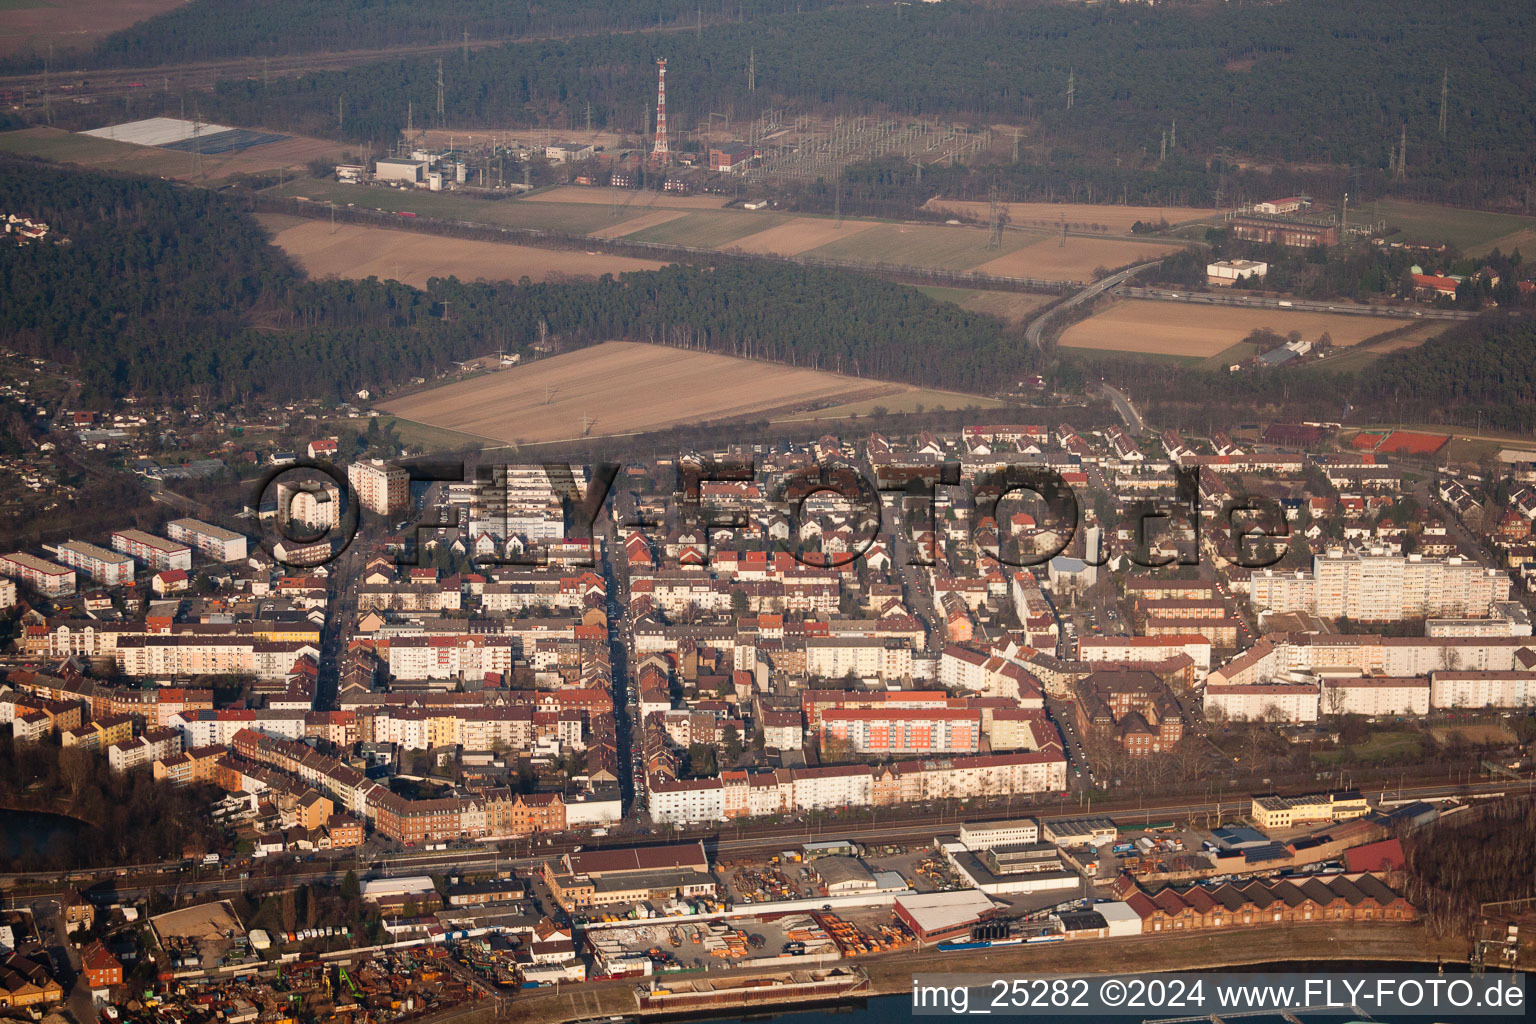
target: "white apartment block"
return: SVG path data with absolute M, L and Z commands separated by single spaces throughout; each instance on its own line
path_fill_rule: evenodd
M 1353 714 L 1371 717 L 1428 714 L 1431 704 L 1430 679 L 1423 677 L 1344 677 L 1324 679 L 1322 683 L 1321 710 L 1322 714 Z
M 1194 663 L 1197 675 L 1202 675 L 1210 670 L 1212 645 L 1210 639 L 1195 633 L 1177 635 L 1157 636 L 1113 636 L 1083 637 L 1079 643 L 1079 659 L 1084 662 L 1161 662 L 1180 654 L 1187 655 Z
M 184 543 L 169 540 L 135 529 L 117 530 L 110 536 L 113 550 L 131 557 L 151 571 L 180 570 L 190 570 L 192 566 L 192 548 Z
M 1508 599 L 1512 583 L 1505 573 L 1457 558 L 1436 559 L 1388 554 L 1379 549 L 1347 552 L 1336 549 L 1315 556 L 1311 573 L 1261 570 L 1252 573 L 1249 597 L 1254 609 L 1278 612 L 1306 611 L 1325 618 L 1383 622 L 1426 617 L 1477 617 L 1489 615 L 1494 605 Z
M 219 562 L 236 561 L 246 559 L 248 552 L 247 538 L 243 535 L 212 524 L 193 519 L 180 519 L 166 523 L 166 535 L 172 540 L 189 544 L 203 555 Z
M 190 748 L 214 745 L 226 746 L 232 744 L 236 734 L 245 729 L 289 740 L 302 740 L 305 735 L 306 711 L 265 709 L 253 710 L 235 709 L 231 710 L 204 710 L 179 712 L 169 718 L 169 728 L 178 734 L 184 747 Z
M 362 507 L 377 514 L 388 515 L 407 509 L 410 502 L 409 473 L 405 469 L 391 465 L 381 460 L 370 460 L 352 463 L 348 468 L 348 479 Z
M 1454 671 L 1437 671 L 1430 674 L 1431 704 L 1436 708 L 1521 708 L 1536 705 L 1536 673 L 1520 671 L 1468 672 Z
M 105 586 L 123 586 L 132 582 L 134 574 L 133 560 L 127 556 L 83 541 L 69 541 L 56 548 L 59 562 L 85 574 L 93 580 Z
M 511 673 L 515 654 L 522 648 L 511 636 L 495 635 L 411 636 L 392 638 L 389 644 L 388 662 L 390 674 L 396 679 L 410 680 L 482 678 L 486 672 Z
M 18 602 L 18 591 L 14 581 L 7 578 L 0 578 L 0 609 L 14 607 Z
M 831 679 L 841 678 L 851 672 L 859 678 L 876 678 L 892 680 L 910 677 L 912 670 L 912 650 L 904 641 L 886 638 L 869 639 L 813 636 L 805 639 L 806 674 Z
M 49 597 L 62 596 L 74 593 L 76 586 L 76 572 L 72 569 L 23 552 L 14 552 L 0 558 L 0 572 L 23 582 L 39 593 Z
M 183 748 L 181 734 L 172 729 L 151 731 L 141 736 L 109 746 L 107 751 L 110 770 L 117 774 L 152 765 L 156 761 L 173 757 L 181 753 Z
M 1220 715 L 1231 721 L 1256 721 L 1274 717 L 1277 721 L 1295 724 L 1313 723 L 1317 720 L 1319 711 L 1319 686 L 1308 683 L 1267 683 L 1243 686 L 1208 684 L 1204 692 L 1204 706 L 1208 717 Z
M 332 482 L 305 481 L 301 483 L 292 483 L 280 481 L 276 489 L 277 513 L 280 521 L 285 521 L 315 530 L 334 528 L 340 525 L 342 514 L 341 490 Z

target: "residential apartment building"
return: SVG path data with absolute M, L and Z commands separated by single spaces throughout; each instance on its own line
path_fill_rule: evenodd
M 57 557 L 60 562 L 77 570 L 104 586 L 120 586 L 132 583 L 134 574 L 133 560 L 128 556 L 82 541 L 70 541 L 58 546 Z
M 14 552 L 0 558 L 0 572 L 19 580 L 44 596 L 53 597 L 74 594 L 76 587 L 76 574 L 74 569 L 45 560 L 24 552 Z
M 138 737 L 111 745 L 107 749 L 109 766 L 112 771 L 119 774 L 139 768 L 151 766 L 156 762 L 176 756 L 182 749 L 182 734 L 174 729 L 153 729 Z
M 832 746 L 846 744 L 854 754 L 921 754 L 974 753 L 979 749 L 981 737 L 981 716 L 979 711 L 964 709 L 906 709 L 873 708 L 869 709 L 830 709 L 822 712 L 822 749 L 824 757 Z
M 181 570 L 190 570 L 192 565 L 192 548 L 185 543 L 168 540 L 142 531 L 130 529 L 111 533 L 111 542 L 113 550 L 131 557 L 150 571 Z
M 391 465 L 381 460 L 371 460 L 352 463 L 348 468 L 348 479 L 363 508 L 380 515 L 390 515 L 408 508 L 410 499 L 409 474 L 404 468 Z
M 1250 685 L 1231 685 L 1207 684 L 1204 693 L 1204 707 L 1208 718 L 1220 716 L 1230 721 L 1257 721 L 1267 719 L 1294 724 L 1315 723 L 1319 712 L 1319 686 L 1312 683 L 1263 683 Z
M 1326 678 L 1322 681 L 1321 712 L 1325 714 L 1354 714 L 1368 717 L 1428 714 L 1431 704 L 1431 682 L 1426 677 L 1401 677 L 1359 676 L 1355 677 Z
M 1506 574 L 1459 558 L 1427 559 L 1417 555 L 1391 555 L 1379 549 L 1346 552 L 1334 549 L 1314 556 L 1312 572 L 1279 572 L 1267 569 L 1255 571 L 1250 580 L 1250 601 L 1255 609 L 1277 612 L 1307 612 L 1331 619 L 1343 618 L 1367 622 L 1385 622 L 1430 617 L 1488 617 L 1495 605 L 1508 600 L 1512 581 Z
M 168 522 L 165 528 L 167 536 L 172 540 L 188 544 L 207 557 L 219 562 L 241 561 L 247 557 L 248 542 L 246 536 L 212 524 L 193 519 L 181 519 Z

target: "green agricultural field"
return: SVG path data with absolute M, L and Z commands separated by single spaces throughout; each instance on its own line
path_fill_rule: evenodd
M 783 215 L 757 212 L 749 213 L 722 210 L 691 212 L 683 216 L 625 236 L 625 240 L 707 248 L 728 248 L 736 241 L 784 222 L 788 218 Z
M 1374 205 L 1375 216 L 1402 230 L 1402 240 L 1430 244 L 1448 242 L 1469 254 L 1481 254 L 1497 247 L 1506 252 L 1522 247 L 1526 250 L 1536 250 L 1536 217 L 1502 214 L 1397 200 L 1384 200 Z
M 963 226 L 886 223 L 813 249 L 807 255 L 823 258 L 868 263 L 886 263 L 960 270 L 967 269 L 1017 250 L 1040 239 L 1041 235 L 1019 231 L 1005 231 L 1002 249 L 986 248 L 987 231 L 982 228 Z

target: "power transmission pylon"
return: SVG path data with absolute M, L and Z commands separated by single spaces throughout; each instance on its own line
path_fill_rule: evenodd
M 749 57 L 748 74 L 747 79 L 749 92 L 755 92 L 755 47 L 749 51 Z
M 997 183 L 995 176 L 989 191 L 989 232 L 986 249 L 1000 249 L 1002 244 L 1003 224 L 1003 211 L 999 199 Z
M 1397 164 L 1397 176 L 1399 180 L 1405 180 L 1406 176 L 1406 122 L 1404 122 L 1401 129 L 1401 133 L 1399 153 Z
M 1073 107 L 1074 103 L 1075 89 L 1075 68 L 1069 70 L 1069 76 L 1066 97 L 1066 109 L 1070 111 Z
M 445 90 L 442 61 L 440 57 L 437 62 L 436 103 L 436 110 L 439 127 L 444 124 Z
M 1447 128 L 1448 84 L 1448 66 L 1443 73 L 1439 121 L 1439 133 L 1442 139 L 1446 136 Z
M 1020 143 L 1022 132 L 1020 129 L 1014 128 L 1013 133 L 1012 162 L 1016 164 L 1019 162 L 1020 154 Z

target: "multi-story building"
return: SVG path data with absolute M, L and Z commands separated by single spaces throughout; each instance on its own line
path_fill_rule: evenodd
M 1536 706 L 1536 673 L 1525 671 L 1434 671 L 1429 676 L 1430 706 L 1437 708 L 1519 708 Z
M 330 481 L 309 481 L 295 482 L 279 481 L 276 488 L 277 513 L 280 520 L 317 530 L 339 527 L 342 516 L 342 499 L 340 489 Z
M 1306 823 L 1343 821 L 1362 817 L 1371 811 L 1368 802 L 1357 790 L 1316 793 L 1290 797 L 1274 795 L 1255 796 L 1252 800 L 1251 815 L 1257 825 L 1265 830 L 1289 828 Z
M 1220 715 L 1231 721 L 1256 721 L 1270 719 L 1280 722 L 1302 724 L 1316 722 L 1319 710 L 1319 686 L 1311 683 L 1263 683 L 1250 685 L 1207 684 L 1204 693 L 1204 705 L 1207 716 Z
M 407 508 L 410 500 L 409 473 L 403 468 L 391 465 L 381 460 L 353 462 L 348 468 L 348 479 L 363 508 L 380 515 L 390 515 Z
M 76 575 L 73 569 L 51 562 L 23 552 L 15 552 L 0 558 L 0 572 L 20 580 L 44 596 L 55 597 L 75 593 Z
M 247 558 L 248 539 L 243 535 L 212 524 L 193 519 L 180 519 L 166 523 L 166 534 L 172 540 L 189 544 L 205 556 L 220 562 L 238 561 Z
M 979 749 L 981 734 L 980 711 L 965 709 L 912 709 L 870 708 L 866 709 L 830 709 L 822 712 L 822 744 L 824 757 L 830 744 L 847 744 L 852 752 L 859 754 L 911 754 L 974 753 Z
M 1424 677 L 1353 676 L 1338 678 L 1325 678 L 1322 683 L 1321 710 L 1323 714 L 1355 714 L 1365 716 L 1408 715 L 1423 715 L 1429 712 L 1431 701 L 1431 681 Z
M 128 556 L 82 541 L 70 541 L 58 546 L 57 557 L 62 564 L 75 568 L 97 582 L 107 586 L 122 586 L 132 582 L 134 573 L 133 560 Z
M 184 543 L 169 540 L 135 529 L 114 531 L 111 536 L 112 548 L 117 552 L 128 555 L 151 571 L 180 570 L 190 570 L 192 563 L 192 554 L 190 546 Z
M 174 729 L 153 729 L 140 736 L 126 741 L 113 744 L 107 748 L 109 767 L 114 773 L 121 773 L 152 765 L 156 762 L 174 757 L 182 751 L 182 734 Z
M 1346 552 L 1336 548 L 1314 556 L 1312 572 L 1279 572 L 1267 569 L 1252 573 L 1249 597 L 1255 609 L 1277 612 L 1309 612 L 1325 618 L 1380 622 L 1431 617 L 1486 617 L 1497 604 L 1508 600 L 1512 580 L 1506 574 L 1460 558 L 1436 559 L 1388 554 L 1380 549 Z

